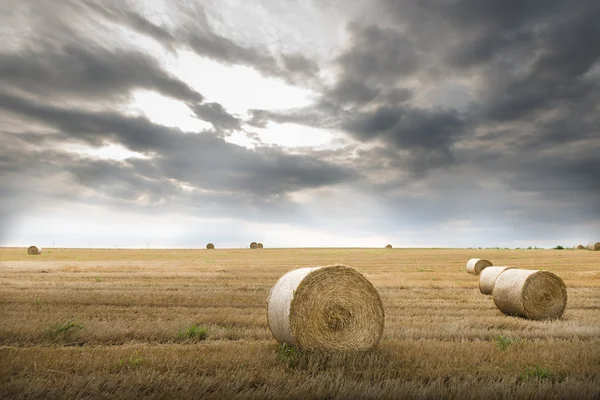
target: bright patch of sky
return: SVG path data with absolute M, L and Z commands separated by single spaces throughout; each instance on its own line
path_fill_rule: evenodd
M 166 65 L 167 69 L 206 97 L 206 101 L 220 103 L 228 112 L 246 118 L 248 109 L 266 109 L 271 110 L 297 108 L 308 106 L 313 102 L 314 93 L 309 90 L 291 86 L 278 79 L 262 77 L 255 69 L 244 66 L 226 66 L 188 51 L 180 51 L 177 58 L 169 61 Z
M 111 144 L 100 147 L 94 147 L 83 145 L 70 143 L 70 144 L 61 145 L 61 150 L 77 154 L 81 156 L 93 158 L 122 161 L 131 158 L 135 158 L 146 159 L 150 158 L 149 156 L 136 152 L 130 150 L 121 145 L 115 144 Z
M 138 90 L 133 93 L 132 102 L 124 107 L 126 112 L 135 115 L 141 115 L 145 116 L 153 122 L 165 126 L 178 128 L 187 132 L 199 132 L 207 129 L 211 129 L 212 125 L 195 117 L 192 111 L 186 104 L 151 91 L 143 90 Z

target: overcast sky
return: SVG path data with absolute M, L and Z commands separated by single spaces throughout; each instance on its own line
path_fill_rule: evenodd
M 250 241 L 262 241 L 266 247 L 316 246 L 413 247 L 502 247 L 572 245 L 600 239 L 600 1 L 529 1 L 255 0 L 137 1 L 104 0 L 0 1 L 0 245 L 58 247 L 202 247 L 209 241 L 220 247 L 246 247 Z

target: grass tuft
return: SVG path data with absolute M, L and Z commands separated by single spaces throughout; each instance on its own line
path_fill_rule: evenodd
M 118 363 L 119 370 L 120 369 L 124 368 L 129 369 L 138 368 L 142 363 L 146 361 L 144 358 L 140 357 L 137 350 L 136 350 L 133 355 L 132 355 L 128 358 L 121 358 Z
M 278 360 L 286 364 L 290 368 L 294 368 L 298 365 L 302 355 L 302 351 L 298 349 L 283 342 L 278 349 Z
M 547 368 L 538 365 L 526 368 L 524 372 L 520 374 L 519 378 L 523 381 L 534 380 L 549 380 L 553 382 L 562 380 L 561 376 Z
M 207 339 L 208 333 L 208 329 L 199 325 L 190 325 L 190 326 L 183 328 L 179 330 L 179 337 L 185 339 L 196 339 L 201 341 Z
M 72 319 L 61 323 L 50 325 L 46 330 L 46 336 L 54 338 L 62 335 L 66 336 L 71 333 L 77 331 L 85 329 L 84 325 L 75 321 Z
M 519 339 L 509 338 L 502 335 L 500 335 L 496 337 L 496 342 L 498 346 L 501 350 L 506 350 L 511 344 L 519 342 Z

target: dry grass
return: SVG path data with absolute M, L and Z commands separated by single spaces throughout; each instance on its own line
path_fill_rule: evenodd
M 83 250 L 49 249 L 33 259 L 21 249 L 0 249 L 0 398 L 140 398 L 192 397 L 213 398 L 482 398 L 599 398 L 600 389 L 600 268 L 597 253 L 542 250 L 347 249 L 267 249 L 258 253 L 241 250 Z M 281 351 L 268 329 L 265 302 L 270 288 L 288 269 L 338 263 L 350 265 L 365 275 L 379 291 L 387 314 L 383 340 L 376 351 L 342 355 L 311 354 Z M 488 297 L 480 295 L 477 277 L 463 273 L 465 261 L 472 257 L 486 258 L 498 265 L 551 270 L 567 284 L 569 299 L 563 318 L 557 321 L 532 321 L 503 315 Z

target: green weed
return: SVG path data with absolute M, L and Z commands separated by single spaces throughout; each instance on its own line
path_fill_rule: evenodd
M 208 335 L 208 329 L 204 327 L 197 325 L 191 325 L 179 330 L 179 337 L 185 339 L 189 339 L 206 340 Z
M 299 362 L 302 355 L 302 352 L 296 348 L 285 343 L 280 345 L 278 352 L 278 359 L 282 362 L 286 364 L 289 368 L 293 368 L 297 366 Z
M 526 381 L 534 379 L 539 380 L 544 380 L 557 381 L 562 380 L 561 376 L 547 368 L 542 367 L 538 365 L 528 368 L 519 376 L 520 380 Z
M 500 335 L 496 337 L 496 342 L 498 346 L 501 350 L 506 350 L 511 344 L 516 343 L 520 340 L 519 339 L 509 338 L 506 337 L 502 335 Z
M 75 321 L 72 318 L 71 320 L 49 326 L 46 330 L 46 335 L 53 338 L 57 337 L 60 335 L 66 336 L 71 333 L 76 331 L 85 329 L 84 325 Z
M 142 363 L 146 361 L 144 358 L 140 357 L 137 350 L 136 350 L 133 355 L 128 358 L 121 358 L 118 363 L 119 368 L 124 368 L 131 369 L 139 367 Z

